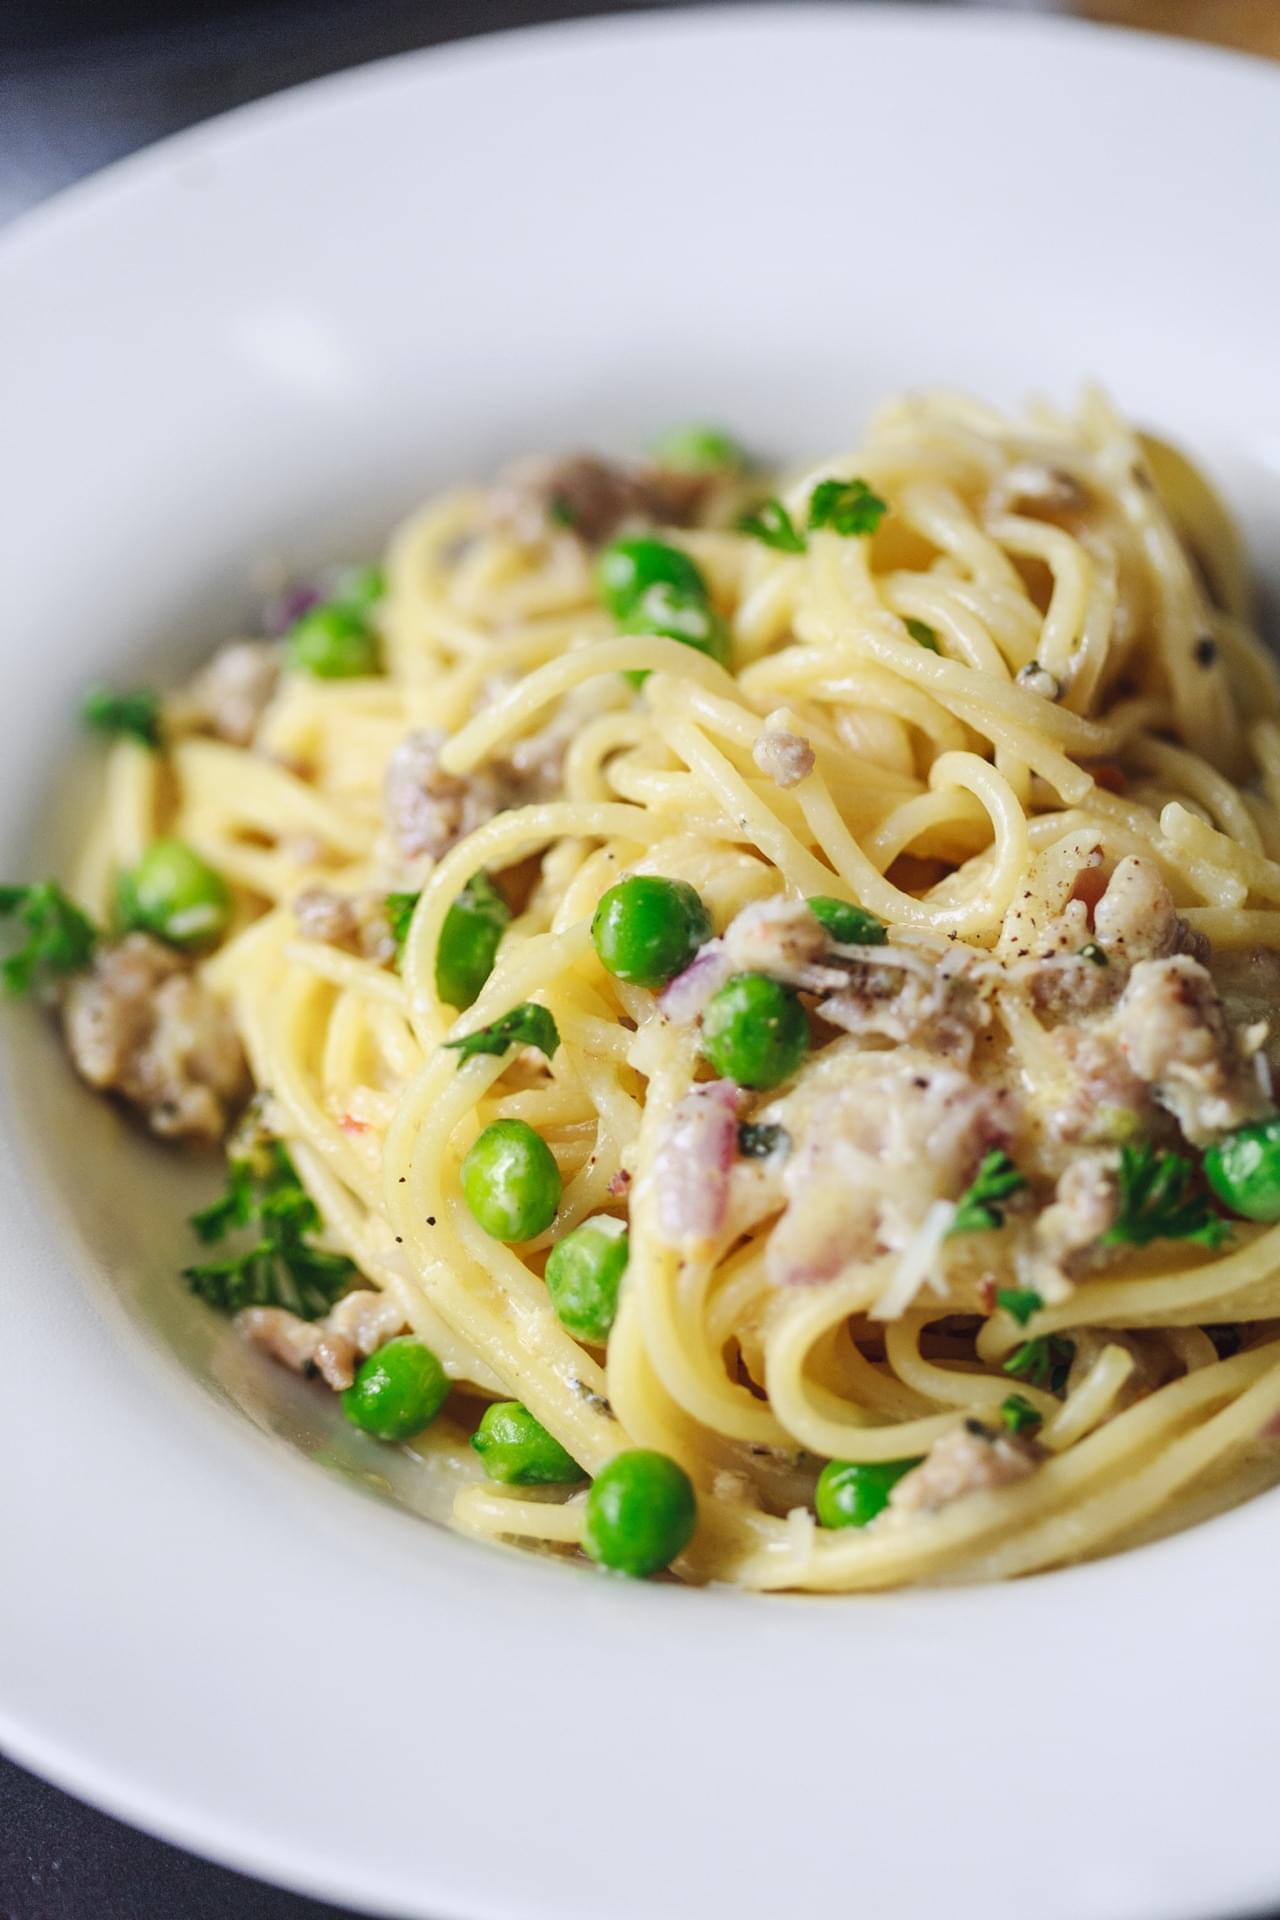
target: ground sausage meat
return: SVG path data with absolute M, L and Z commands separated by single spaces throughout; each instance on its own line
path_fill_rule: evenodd
M 1114 1224 L 1119 1210 L 1114 1153 L 1092 1152 L 1073 1160 L 1059 1177 L 1052 1202 L 1040 1213 L 1035 1226 L 1036 1249 L 1058 1268 L 1080 1251 L 1095 1244 Z
M 509 470 L 492 494 L 494 516 L 513 525 L 522 537 L 536 539 L 545 535 L 548 523 L 569 528 L 590 546 L 607 541 L 623 524 L 631 521 L 681 527 L 696 524 L 716 481 L 712 475 L 645 466 L 629 467 L 580 452 L 555 459 L 525 462 Z
M 1014 1112 L 1011 1097 L 921 1050 L 903 1045 L 889 1051 L 863 1052 L 850 1042 L 835 1042 L 790 1091 L 754 1116 L 763 1123 L 782 1125 L 794 1145 L 780 1175 L 787 1205 L 769 1240 L 765 1266 L 774 1285 L 812 1284 L 831 1279 L 850 1264 L 902 1249 L 914 1238 L 934 1200 L 954 1198 L 970 1181 L 985 1151 L 1007 1143 Z
M 293 901 L 294 914 L 303 937 L 348 949 L 383 966 L 395 959 L 396 947 L 387 915 L 385 895 L 367 893 L 350 895 L 318 887 L 306 890 Z
M 250 1307 L 236 1315 L 235 1324 L 242 1336 L 294 1372 L 303 1373 L 318 1372 L 335 1392 L 344 1390 L 353 1383 L 357 1356 L 355 1344 L 348 1336 L 333 1331 L 321 1323 L 310 1323 L 284 1309 L 267 1307 Z
M 938 1439 L 924 1460 L 896 1484 L 889 1498 L 892 1509 L 902 1512 L 936 1511 L 968 1494 L 1000 1488 L 1021 1481 L 1033 1472 L 1041 1455 L 1035 1445 L 1012 1435 L 1000 1433 L 971 1418 Z
M 1266 1087 L 1252 1064 L 1240 1054 L 1208 970 L 1186 954 L 1166 958 L 1140 962 L 1133 970 L 1113 1018 L 1126 1061 L 1138 1078 L 1152 1087 L 1157 1101 L 1175 1116 L 1188 1141 L 1204 1146 L 1219 1134 L 1263 1116 L 1272 1106 L 1268 1074 Z
M 790 729 L 775 713 L 769 717 L 752 747 L 752 758 L 758 769 L 769 777 L 779 788 L 788 789 L 797 785 L 811 773 L 816 763 L 816 757 L 810 741 Z
M 322 1321 L 309 1322 L 281 1308 L 255 1307 L 242 1310 L 236 1317 L 236 1328 L 245 1338 L 296 1373 L 318 1372 L 330 1387 L 341 1392 L 352 1384 L 358 1362 L 403 1330 L 407 1324 L 400 1308 L 390 1296 L 372 1289 L 357 1289 L 341 1298 Z
M 267 641 L 236 640 L 221 647 L 174 701 L 179 728 L 209 732 L 235 746 L 249 746 L 277 686 L 280 670 L 279 649 Z
M 1168 955 L 1178 948 L 1180 923 L 1171 896 L 1157 868 L 1150 862 L 1132 854 L 1119 860 L 1094 910 L 1094 934 L 1109 958 L 1131 962 Z
M 392 753 L 385 780 L 384 799 L 388 826 L 401 854 L 408 860 L 426 855 L 439 860 L 453 845 L 498 812 L 506 800 L 500 780 L 491 772 L 481 768 L 464 778 L 452 776 L 439 767 L 440 755 L 448 736 L 442 729 L 412 731 Z
M 246 1066 L 238 1037 L 225 1006 L 195 979 L 186 960 L 146 934 L 135 933 L 99 948 L 91 969 L 70 986 L 63 1008 L 64 1028 L 73 1063 L 83 1078 L 97 1089 L 115 1092 L 138 1108 L 152 1130 L 159 1135 L 218 1141 L 246 1088 Z

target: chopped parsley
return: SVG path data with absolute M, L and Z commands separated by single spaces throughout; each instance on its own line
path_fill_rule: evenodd
M 160 698 L 154 691 L 145 689 L 119 694 L 102 685 L 90 689 L 84 696 L 80 715 L 86 727 L 106 735 L 129 737 L 150 748 L 157 748 L 160 737 Z
M 1004 1224 L 1004 1202 L 1013 1194 L 1026 1186 L 1026 1179 L 1003 1150 L 995 1149 L 985 1156 L 971 1185 L 960 1197 L 950 1234 L 996 1229 Z
M 253 1231 L 253 1238 L 242 1251 L 184 1269 L 183 1275 L 196 1295 L 221 1312 L 232 1314 L 251 1306 L 278 1306 L 308 1321 L 322 1317 L 349 1287 L 355 1270 L 348 1258 L 313 1247 L 307 1237 L 322 1225 L 317 1208 L 301 1184 L 284 1145 L 276 1140 L 258 1141 L 245 1156 L 229 1159 L 225 1192 L 191 1217 L 191 1226 L 203 1243 L 219 1243 L 235 1231 Z
M 1122 1146 L 1118 1171 L 1119 1211 L 1115 1223 L 1099 1238 L 1099 1246 L 1131 1245 L 1144 1246 L 1158 1239 L 1191 1240 L 1212 1249 L 1220 1245 L 1231 1234 L 1228 1223 L 1212 1211 L 1206 1196 L 1187 1193 L 1193 1166 L 1185 1156 L 1169 1151 L 1158 1153 L 1149 1140 L 1138 1145 Z
M 807 544 L 803 533 L 796 527 L 788 510 L 778 498 L 770 498 L 761 503 L 757 508 L 742 515 L 737 522 L 737 531 L 780 551 L 796 554 L 805 552 Z
M 885 926 L 878 917 L 862 907 L 827 896 L 813 896 L 808 899 L 807 905 L 837 945 L 884 945 L 888 937 Z
M 1025 1327 L 1033 1316 L 1044 1304 L 1042 1296 L 1033 1288 L 998 1288 L 995 1297 L 997 1306 L 1005 1311 L 1021 1326 Z
M 1043 1424 L 1043 1416 L 1024 1395 L 1015 1392 L 1007 1397 L 1002 1403 L 999 1410 L 1002 1422 L 1010 1433 L 1018 1435 L 1034 1431 Z
M 402 949 L 420 896 L 420 892 L 393 892 L 386 896 L 385 907 L 392 935 L 398 952 Z
M 98 937 L 97 929 L 54 881 L 33 885 L 0 886 L 0 917 L 16 916 L 28 936 L 24 944 L 0 965 L 0 977 L 9 993 L 22 993 L 54 977 L 76 972 L 89 965 Z
M 872 490 L 865 480 L 856 477 L 848 480 L 833 478 L 819 483 L 810 494 L 807 523 L 811 529 L 828 529 L 842 536 L 867 536 L 875 532 L 889 505 Z
M 1097 941 L 1089 941 L 1082 946 L 1078 953 L 1078 957 L 1100 967 L 1105 967 L 1109 965 L 1109 958 L 1104 948 Z
M 904 622 L 910 636 L 921 646 L 936 654 L 941 653 L 935 629 L 919 619 L 909 617 Z
M 785 1128 L 775 1124 L 747 1122 L 739 1125 L 737 1131 L 737 1152 L 742 1158 L 757 1159 L 766 1158 L 777 1152 L 784 1152 L 790 1149 L 790 1137 Z
M 561 1041 L 554 1017 L 547 1008 L 536 1003 L 523 1003 L 495 1021 L 471 1034 L 443 1043 L 446 1048 L 459 1052 L 459 1064 L 475 1055 L 504 1055 L 512 1045 L 533 1046 L 542 1052 L 548 1060 L 552 1059 Z
M 1059 1393 L 1065 1384 L 1075 1353 L 1074 1342 L 1056 1335 L 1044 1335 L 1023 1343 L 1004 1363 L 1003 1370 L 1012 1376 L 1026 1380 L 1030 1384 Z
M 556 494 L 551 497 L 547 504 L 546 511 L 547 518 L 554 526 L 571 530 L 576 524 L 576 515 L 571 501 L 564 495 Z

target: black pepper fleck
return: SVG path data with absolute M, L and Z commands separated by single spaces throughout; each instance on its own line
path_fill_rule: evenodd
M 1206 669 L 1213 665 L 1217 658 L 1217 647 L 1213 638 L 1207 635 L 1202 635 L 1196 641 L 1193 649 L 1194 657 L 1198 665 Z
M 429 1227 L 433 1227 L 437 1224 L 435 1216 L 427 1216 L 426 1223 Z

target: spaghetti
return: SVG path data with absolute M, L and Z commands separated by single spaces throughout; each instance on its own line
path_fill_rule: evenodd
M 170 703 L 160 750 L 121 740 L 74 891 L 99 920 L 157 835 L 192 847 L 233 889 L 236 922 L 197 978 L 229 1008 L 268 1118 L 338 1249 L 388 1305 L 378 1337 L 405 1325 L 443 1362 L 459 1410 L 420 1442 L 457 1460 L 456 1524 L 468 1533 L 576 1550 L 588 1519 L 581 1487 L 516 1487 L 482 1478 L 465 1436 L 487 1398 L 515 1399 L 590 1477 L 631 1448 L 677 1461 L 697 1491 L 698 1526 L 675 1571 L 758 1589 L 840 1590 L 1012 1576 L 1111 1550 L 1230 1504 L 1274 1478 L 1280 1394 L 1280 1233 L 1268 1201 L 1230 1187 L 1232 1142 L 1268 1142 L 1280 963 L 1280 679 L 1249 623 L 1249 586 L 1236 534 L 1204 480 L 1165 445 L 1139 437 L 1095 394 L 1070 419 L 1042 408 L 1018 425 L 948 394 L 889 405 L 854 458 L 823 462 L 742 522 L 760 488 L 738 472 L 669 491 L 678 515 L 616 481 L 612 528 L 654 523 L 705 584 L 707 626 L 617 621 L 596 567 L 601 535 L 571 484 L 459 490 L 432 502 L 395 534 L 376 611 L 382 671 L 339 678 L 286 669 L 261 712 L 228 729 Z M 657 991 L 609 970 L 591 930 L 603 896 L 635 875 L 685 883 L 712 922 L 687 965 Z M 553 1224 L 515 1243 L 493 1237 L 465 1200 L 460 1167 L 476 1140 L 498 1120 L 523 1122 L 551 1149 L 561 1193 Z M 570 1331 L 543 1277 L 551 1250 L 587 1221 L 627 1222 L 628 1256 L 608 1340 Z M 766 981 L 760 1004 L 801 1008 L 797 1059 L 781 1078 L 709 1065 L 711 1005 L 743 976 Z M 440 997 L 437 959 L 450 910 L 478 874 L 503 897 L 494 965 L 465 1012 Z M 550 1012 L 559 1044 L 470 1054 L 448 1047 L 530 1004 Z M 401 952 L 363 905 L 415 894 Z

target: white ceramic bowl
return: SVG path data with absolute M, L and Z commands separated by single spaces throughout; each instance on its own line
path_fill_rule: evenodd
M 18 227 L 0 248 L 5 620 L 0 633 L 0 868 L 17 877 L 55 860 L 86 801 L 82 774 L 64 772 L 76 692 L 96 674 L 173 667 L 235 623 L 256 558 L 358 553 L 423 490 L 536 447 L 641 444 L 658 423 L 709 415 L 788 453 L 845 442 L 882 391 L 942 379 L 1006 400 L 1102 375 L 1124 405 L 1206 451 L 1274 570 L 1280 510 L 1280 381 L 1276 358 L 1280 76 L 1225 56 L 1014 18 L 777 8 L 562 27 L 392 62 L 243 111 L 117 168 Z M 0 1399 L 0 1735 L 18 1757 L 116 1812 L 227 1861 L 358 1904 L 438 1920 L 764 1920 L 850 1910 L 888 1920 L 1031 1912 L 1043 1920 L 1188 1920 L 1280 1897 L 1274 1599 L 1280 1495 L 1127 1557 L 1010 1586 L 828 1601 L 634 1586 L 465 1543 L 343 1482 L 357 1477 L 319 1398 L 248 1363 L 177 1283 L 182 1216 L 209 1176 L 173 1165 L 71 1085 L 48 1034 L 15 1008 L 0 1062 L 5 1377 Z

